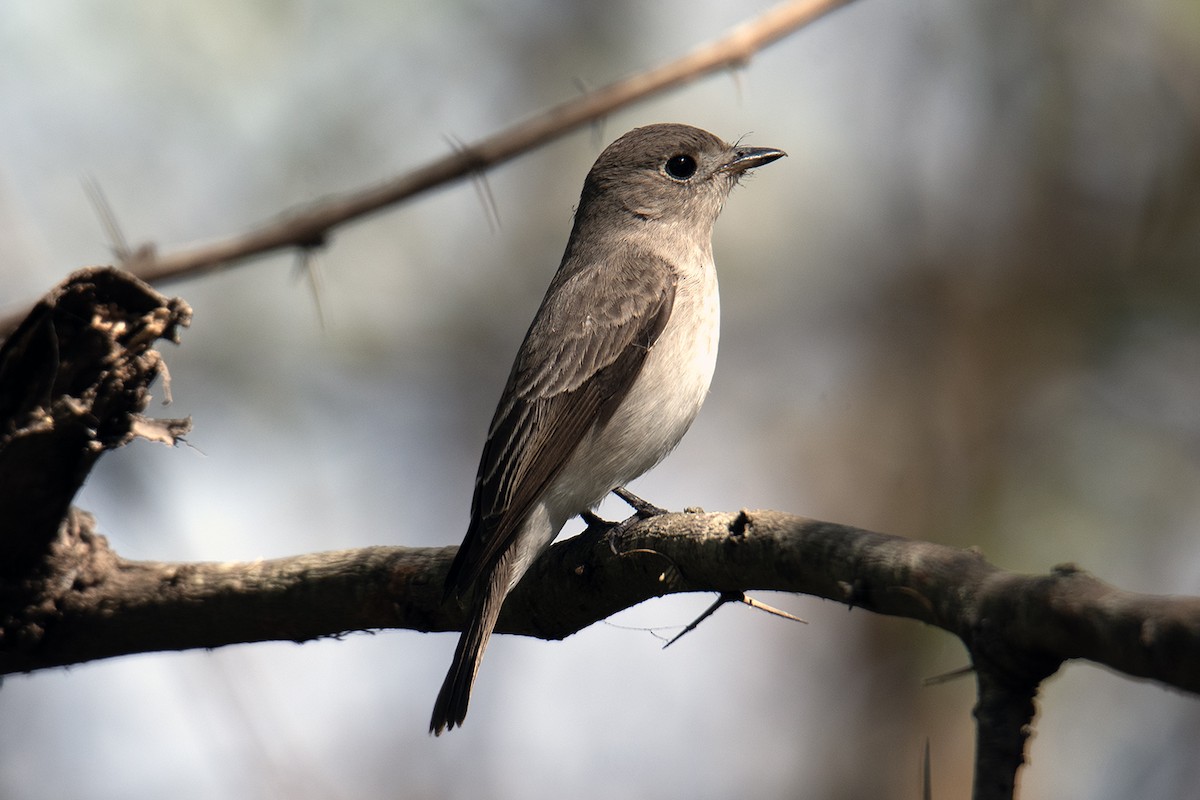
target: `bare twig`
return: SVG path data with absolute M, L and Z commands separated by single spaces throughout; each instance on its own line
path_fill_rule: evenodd
M 727 603 L 736 601 L 740 593 L 736 592 L 723 592 L 718 597 L 711 605 L 694 620 L 686 626 L 676 635 L 664 643 L 663 649 L 669 647 L 685 635 L 694 630 L 704 621 L 710 617 L 719 608 Z
M 739 26 L 717 41 L 704 45 L 678 59 L 559 104 L 526 121 L 513 125 L 409 173 L 373 186 L 318 202 L 237 236 L 152 257 L 133 271 L 150 284 L 180 277 L 281 248 L 299 246 L 325 240 L 333 228 L 409 198 L 421 192 L 495 166 L 640 99 L 690 82 L 715 71 L 743 66 L 754 53 L 852 0 L 790 0 Z
M 359 219 L 428 190 L 496 166 L 634 102 L 660 92 L 686 84 L 712 72 L 743 66 L 754 53 L 853 0 L 789 0 L 732 29 L 727 35 L 664 65 L 642 72 L 561 103 L 536 116 L 467 145 L 416 170 L 369 187 L 331 197 L 283 213 L 273 219 L 235 235 L 158 254 L 153 247 L 142 247 L 123 265 L 143 280 L 155 284 L 209 271 L 286 248 L 323 246 L 334 228 Z M 7 336 L 28 311 L 24 310 L 0 320 L 0 336 Z

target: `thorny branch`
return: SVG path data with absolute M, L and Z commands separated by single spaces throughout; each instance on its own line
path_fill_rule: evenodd
M 130 254 L 121 266 L 153 285 L 217 269 L 283 249 L 310 250 L 324 245 L 334 229 L 434 188 L 490 169 L 646 97 L 683 85 L 719 70 L 743 67 L 755 53 L 853 0 L 789 0 L 738 26 L 723 37 L 670 62 L 578 96 L 477 141 L 456 147 L 454 151 L 410 172 L 375 185 L 328 198 L 283 213 L 242 233 L 158 254 L 153 246 L 143 246 Z M 0 320 L 0 336 L 7 335 L 25 314 L 21 312 Z

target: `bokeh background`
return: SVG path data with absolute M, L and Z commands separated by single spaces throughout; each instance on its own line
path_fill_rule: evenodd
M 862 0 L 754 57 L 748 66 L 625 110 L 489 173 L 501 225 L 494 231 L 471 183 L 449 187 L 340 231 L 317 260 L 319 306 L 293 256 L 282 255 L 165 287 L 193 304 L 195 324 L 167 355 L 176 403 L 161 414 L 195 419 L 189 447 L 137 444 L 104 458 L 78 501 L 127 558 L 238 560 L 370 544 L 457 544 L 465 527 L 478 449 L 512 356 L 560 256 L 583 176 L 603 144 L 635 125 L 676 120 L 790 152 L 735 192 L 715 232 L 724 303 L 722 354 L 707 407 L 675 455 L 632 488 L 666 507 L 768 507 L 984 551 L 999 566 L 1038 573 L 1069 560 L 1128 590 L 1200 594 L 1200 6 L 1192 0 Z M 660 643 L 710 603 L 708 595 L 652 601 L 557 644 L 499 636 L 488 651 L 466 728 L 435 740 L 425 733 L 429 710 L 454 646 L 454 636 L 392 631 L 300 646 L 286 643 L 131 657 L 5 680 L 0 691 L 0 796 L 7 798 L 919 797 L 921 748 L 932 747 L 934 798 L 967 797 L 973 745 L 971 678 L 925 688 L 921 680 L 966 665 L 963 648 L 942 632 L 801 596 L 762 597 L 811 620 L 806 627 L 731 606 L 666 652 Z M 0 17 L 0 311 L 25 306 L 76 267 L 112 260 L 82 180 L 100 184 L 129 240 L 166 247 L 236 232 L 287 207 L 395 175 L 574 94 L 676 56 L 768 6 L 767 2 L 232 2 L 6 0 Z M 1020 797 L 1177 798 L 1200 786 L 1200 701 L 1075 663 L 1046 683 Z

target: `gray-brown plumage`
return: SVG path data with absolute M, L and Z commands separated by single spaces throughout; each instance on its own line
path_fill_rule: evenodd
M 604 150 L 587 176 L 564 257 L 519 350 L 489 430 L 478 471 L 468 531 L 446 578 L 446 596 L 471 599 L 470 618 L 434 707 L 430 728 L 435 735 L 464 721 L 475 675 L 505 597 L 570 518 L 595 506 L 613 488 L 624 485 L 657 464 L 681 439 L 701 406 L 714 370 L 719 329 L 719 301 L 711 247 L 712 227 L 730 190 L 744 172 L 785 155 L 778 149 L 731 146 L 699 128 L 664 123 L 632 130 Z

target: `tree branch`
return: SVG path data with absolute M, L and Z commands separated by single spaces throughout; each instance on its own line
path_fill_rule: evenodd
M 0 349 L 0 582 L 24 576 L 44 556 L 74 496 L 103 451 L 118 447 L 138 436 L 171 442 L 190 428 L 189 420 L 150 420 L 140 414 L 150 401 L 149 386 L 165 369 L 160 355 L 150 347 L 159 337 L 177 342 L 178 329 L 190 323 L 191 309 L 182 300 L 163 297 L 139 281 L 111 268 L 81 269 L 39 302 Z
M 977 723 L 977 734 L 973 796 L 974 800 L 1007 800 L 1014 796 L 1017 771 L 1024 762 L 1024 749 L 1031 732 L 1035 706 L 1034 702 L 1040 680 L 1013 679 L 976 660 L 978 699 L 974 712 Z
M 768 510 L 736 513 L 672 513 L 633 524 L 618 541 L 619 556 L 600 537 L 587 533 L 554 545 L 507 600 L 497 631 L 558 640 L 647 599 L 678 592 L 771 590 L 808 594 L 937 626 L 961 638 L 976 661 L 1011 684 L 1021 680 L 1035 684 L 1068 659 L 1083 658 L 1135 677 L 1148 678 L 1195 693 L 1200 687 L 1200 598 L 1145 595 L 1118 590 L 1077 569 L 1057 569 L 1049 575 L 1021 575 L 997 568 L 973 552 Z M 112 552 L 86 513 L 73 510 L 54 543 L 39 604 L 16 614 L 26 632 L 0 640 L 0 674 L 41 669 L 131 653 L 219 646 L 267 640 L 306 640 L 366 629 L 461 630 L 465 610 L 442 602 L 442 581 L 457 548 L 373 547 L 243 563 L 169 563 L 126 561 Z M 49 579 L 72 574 L 72 582 Z
M 288 248 L 310 249 L 323 246 L 334 229 L 434 188 L 494 167 L 641 99 L 691 82 L 716 71 L 744 66 L 756 52 L 846 4 L 852 0 L 789 0 L 738 26 L 722 38 L 698 48 L 680 58 L 553 106 L 532 118 L 503 129 L 403 175 L 369 187 L 334 196 L 283 213 L 240 234 L 159 254 L 153 246 L 142 246 L 122 266 L 149 283 L 156 284 L 212 270 Z M 0 336 L 7 335 L 27 312 L 23 311 L 0 319 Z
M 464 610 L 442 601 L 442 583 L 456 548 L 376 547 L 245 563 L 167 563 L 127 561 L 113 552 L 85 512 L 67 508 L 99 454 L 141 436 L 172 443 L 189 428 L 187 420 L 146 420 L 149 384 L 164 371 L 161 357 L 150 346 L 160 337 L 174 342 L 191 309 L 117 269 L 93 268 L 78 272 L 46 296 L 0 350 L 0 676 L 127 654 L 271 640 L 303 641 L 360 630 L 403 628 L 426 631 L 460 630 Z M 1139 595 L 1110 587 L 1072 565 L 1059 566 L 1046 576 L 1018 575 L 990 565 L 980 554 L 773 511 L 665 514 L 632 524 L 617 540 L 618 555 L 593 531 L 551 547 L 506 601 L 496 630 L 557 640 L 651 597 L 677 592 L 774 590 L 809 594 L 938 626 L 963 640 L 978 674 L 976 798 L 1009 797 L 1024 753 L 1038 685 L 1067 659 L 1084 658 L 1129 675 L 1200 693 L 1200 598 Z
M 1076 569 L 1059 569 L 1046 576 L 1019 575 L 998 569 L 976 553 L 771 511 L 669 514 L 634 524 L 617 542 L 618 556 L 601 537 L 586 533 L 553 546 L 507 600 L 496 631 L 557 640 L 650 598 L 676 592 L 766 589 L 811 594 L 881 613 L 920 620 L 958 635 L 971 654 L 978 680 L 975 798 L 1011 798 L 1031 727 L 1038 684 L 1068 659 L 1085 658 L 1138 678 L 1149 678 L 1192 692 L 1200 692 L 1200 674 L 1190 667 L 1200 662 L 1200 599 L 1145 596 L 1117 590 Z M 356 631 L 401 628 L 425 631 L 458 631 L 466 619 L 462 607 L 442 603 L 442 582 L 456 548 L 374 547 L 246 563 L 163 563 L 126 561 L 112 552 L 84 512 L 73 511 L 55 544 L 44 576 L 22 609 L 2 609 L 6 624 L 0 639 L 0 674 L 35 670 L 127 654 L 273 640 L 303 641 Z

